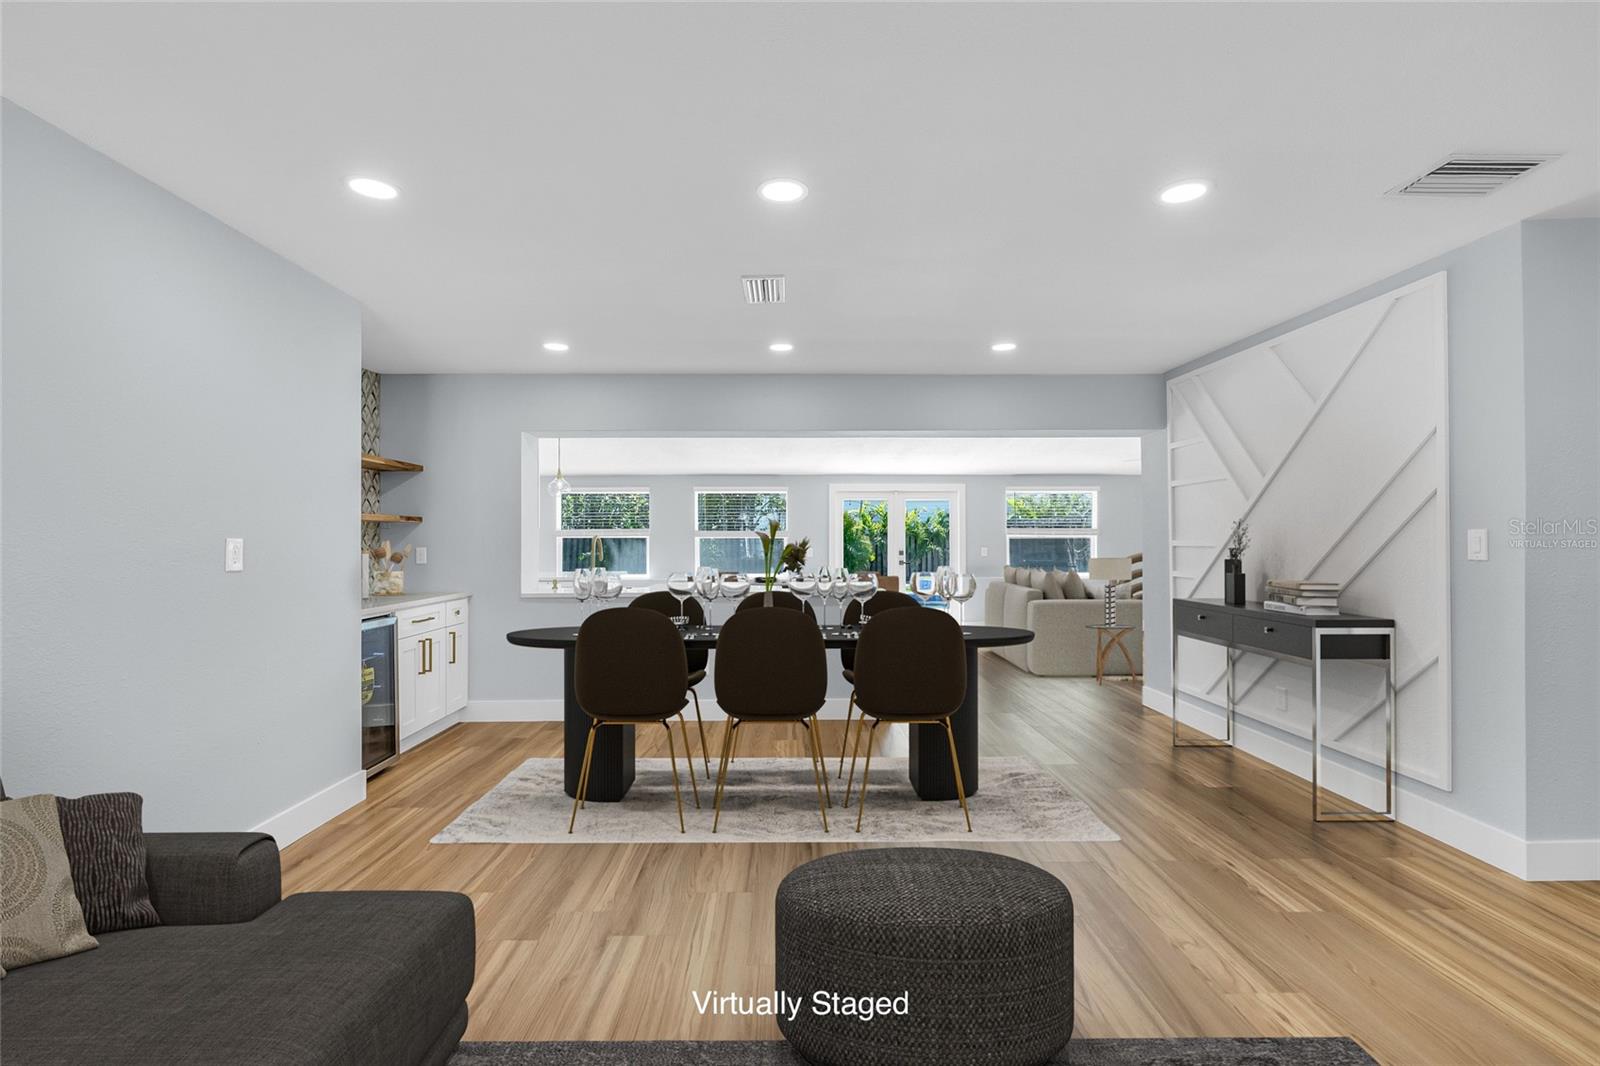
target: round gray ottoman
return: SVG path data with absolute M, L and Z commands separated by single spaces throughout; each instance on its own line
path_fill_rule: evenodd
M 821 1066 L 972 1066 L 976 1064 L 1043 1064 L 1067 1043 L 1073 1026 L 1073 911 L 1070 893 L 1056 877 L 1021 860 L 977 851 L 936 848 L 885 848 L 834 854 L 796 867 L 778 887 L 776 909 L 776 987 L 795 1014 L 779 1013 L 779 1028 L 800 1056 Z

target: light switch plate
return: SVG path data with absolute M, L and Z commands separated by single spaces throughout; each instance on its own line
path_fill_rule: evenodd
M 988 546 L 980 546 L 980 558 L 987 558 L 989 555 L 989 550 Z
M 427 547 L 417 547 L 415 550 L 415 562 L 419 565 L 425 565 L 427 562 Z
M 238 572 L 244 570 L 244 538 L 227 538 L 225 544 L 225 562 L 224 566 L 225 572 Z
M 1488 541 L 1486 529 L 1468 529 L 1467 534 L 1467 561 L 1488 561 Z

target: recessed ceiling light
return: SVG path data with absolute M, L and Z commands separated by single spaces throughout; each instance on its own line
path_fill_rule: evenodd
M 569 351 L 569 345 L 564 342 L 554 341 L 544 342 L 542 346 L 545 351 L 556 353 L 564 353 Z
M 400 191 L 394 186 L 381 180 L 365 177 L 353 177 L 347 180 L 347 186 L 354 192 L 365 197 L 382 200 L 391 200 L 397 197 Z
M 798 180 L 789 178 L 774 178 L 761 183 L 758 191 L 763 198 L 774 203 L 793 203 L 804 199 L 808 194 L 808 187 Z
M 1007 353 L 1015 351 L 1018 347 L 1015 342 L 999 342 L 991 345 L 991 351 L 997 353 Z
M 769 351 L 776 353 L 788 353 L 794 351 L 794 344 L 787 342 L 776 342 L 769 345 Z
M 1160 201 L 1167 204 L 1179 204 L 1191 202 L 1199 199 L 1207 194 L 1210 188 L 1209 183 L 1201 180 L 1189 180 L 1173 184 L 1163 189 L 1159 195 Z

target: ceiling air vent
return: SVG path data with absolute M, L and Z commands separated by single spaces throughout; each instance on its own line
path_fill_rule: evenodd
M 1480 154 L 1454 154 L 1424 174 L 1390 191 L 1390 195 L 1413 196 L 1448 196 L 1459 197 L 1487 195 L 1557 156 L 1553 154 L 1525 153 L 1519 154 Z
M 766 275 L 764 276 L 743 276 L 742 280 L 746 302 L 753 305 L 786 303 L 786 284 L 784 275 Z

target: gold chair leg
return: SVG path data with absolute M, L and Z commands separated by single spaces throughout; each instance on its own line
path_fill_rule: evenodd
M 569 836 L 574 830 L 576 813 L 582 801 L 587 780 L 593 748 L 597 723 L 592 722 L 587 739 L 584 758 L 580 771 L 580 777 L 574 798 L 574 803 L 569 823 Z
M 846 789 L 842 801 L 842 806 L 847 808 L 852 787 L 854 771 L 859 753 L 862 734 L 866 727 L 865 712 L 857 718 L 857 726 L 854 745 L 852 751 L 850 772 L 846 784 Z
M 678 775 L 676 770 L 675 753 L 675 747 L 671 734 L 670 725 L 664 720 L 662 723 L 666 731 L 669 744 L 669 760 L 671 768 L 675 797 L 677 804 L 677 810 L 680 822 L 680 833 L 686 833 L 686 827 L 684 819 Z
M 696 808 L 701 810 L 701 804 L 692 764 L 692 752 L 687 731 L 686 719 L 680 710 L 678 715 L 683 734 L 686 751 L 686 757 Z M 708 785 L 710 780 L 709 771 L 709 764 L 707 760 L 707 769 Z M 670 737 L 670 723 L 666 723 L 668 727 Z
M 592 770 L 592 753 L 589 749 L 598 738 L 598 731 L 605 723 L 601 720 L 597 720 L 592 723 L 592 734 L 586 748 L 586 758 L 580 773 L 580 779 L 578 793 L 578 806 L 580 810 L 586 807 L 587 788 Z
M 875 738 L 875 731 L 879 722 L 875 718 L 868 740 L 868 748 L 867 755 L 863 769 L 863 781 L 862 788 L 858 797 L 858 817 L 856 831 L 859 835 L 861 829 L 870 770 L 870 762 L 872 754 L 872 743 Z
M 849 728 L 853 714 L 855 699 L 855 690 L 852 689 L 847 706 L 847 716 L 842 737 L 838 771 L 836 776 L 842 777 L 844 772 L 843 765 L 846 751 L 849 746 Z
M 709 752 L 706 740 L 703 720 L 697 693 L 695 689 L 690 688 L 689 693 L 693 699 L 697 720 L 697 726 L 702 746 L 702 751 L 706 775 L 709 783 L 711 779 L 711 772 L 709 766 Z M 692 759 L 692 754 L 687 751 L 687 736 L 686 739 L 686 757 Z
M 725 785 L 728 766 L 731 761 L 732 749 L 738 724 L 737 720 L 730 717 L 724 735 L 724 741 L 716 788 L 714 794 L 714 813 L 713 834 L 717 831 L 720 819 L 720 807 Z
M 825 798 L 825 762 L 817 732 L 814 727 L 807 727 L 808 737 L 812 754 L 812 765 L 818 793 L 819 809 L 821 813 L 825 833 L 829 832 L 827 809 L 831 802 Z
M 958 756 L 952 728 L 948 718 L 944 718 L 943 723 L 949 745 L 953 772 L 961 805 L 966 821 L 967 831 L 972 833 L 972 827 L 959 766 Z
M 817 715 L 813 715 L 811 719 L 811 734 L 814 739 L 817 757 L 821 770 L 824 793 L 827 804 L 831 808 L 831 789 L 826 777 L 825 757 L 822 753 L 823 749 L 820 733 L 820 721 Z

